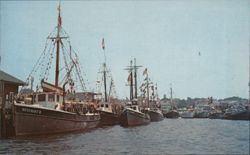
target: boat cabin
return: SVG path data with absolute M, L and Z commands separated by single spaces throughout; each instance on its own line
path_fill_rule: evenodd
M 56 105 L 60 103 L 63 103 L 63 97 L 62 95 L 55 92 L 42 92 L 40 93 L 41 92 L 34 94 L 34 104 L 38 104 L 40 106 L 48 108 L 53 108 L 51 109 L 55 108 Z

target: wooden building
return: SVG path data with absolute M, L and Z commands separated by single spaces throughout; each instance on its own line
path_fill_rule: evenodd
M 8 122 L 5 121 L 7 116 L 8 111 L 5 109 L 9 108 L 8 106 L 11 101 L 11 96 L 18 93 L 18 87 L 26 84 L 22 81 L 16 78 L 1 70 L 0 71 L 0 134 L 1 132 L 0 136 L 4 137 L 8 135 Z

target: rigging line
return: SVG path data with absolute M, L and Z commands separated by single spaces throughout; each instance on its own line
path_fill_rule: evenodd
M 54 34 L 55 34 L 55 33 L 57 29 L 57 25 L 51 32 L 48 36 L 47 39 L 48 39 Z M 57 35 L 55 35 L 55 36 L 56 36 Z
M 47 80 L 49 75 L 49 71 L 50 71 L 53 58 L 53 53 L 55 52 L 53 52 L 55 48 L 55 46 L 53 46 L 53 48 L 49 58 L 49 62 L 48 62 L 45 72 L 45 76 L 43 77 Z
M 33 68 L 30 73 L 28 77 L 26 82 L 28 82 L 30 77 L 31 77 L 33 73 L 37 71 L 37 69 L 36 69 L 39 63 L 39 62 L 43 55 L 46 51 L 48 44 L 48 39 L 46 39 L 45 47 L 43 51 L 39 57 Z
M 45 75 L 46 72 L 45 71 L 41 71 L 45 69 L 44 67 L 46 66 L 42 64 L 42 61 L 47 60 L 46 62 L 50 60 L 45 59 L 50 55 L 51 55 L 51 54 L 53 51 L 53 49 L 51 53 L 51 51 L 52 43 L 51 43 L 47 52 L 48 53 L 44 53 L 43 58 L 39 64 L 40 67 L 41 65 L 41 70 L 39 78 L 40 77 L 39 81 L 40 79 L 40 81 L 44 78 L 43 75 Z
M 79 65 L 76 65 L 76 69 L 78 77 L 82 86 L 83 92 L 86 88 L 86 87 L 84 83 L 84 81 L 81 75 L 81 73 L 82 73 L 80 68 L 77 66 L 80 65 L 78 59 L 79 61 L 77 54 L 74 49 L 71 48 L 71 53 L 72 51 L 75 55 L 75 59 L 74 61 L 72 57 L 70 57 L 72 61 L 73 61 L 77 64 Z M 66 31 L 63 29 L 63 32 L 67 35 L 68 35 Z M 70 39 L 67 39 L 67 40 L 70 45 Z
M 46 67 L 45 65 L 43 65 L 43 61 L 49 62 L 47 64 L 49 63 L 50 59 L 47 59 L 48 56 L 49 58 L 51 57 L 53 50 L 51 51 L 52 44 L 50 44 L 49 50 L 47 51 L 48 52 L 43 55 L 43 59 L 42 59 L 42 62 L 40 62 L 40 64 L 42 67 L 41 67 L 41 70 L 43 69 L 46 69 L 44 67 Z M 42 75 L 40 75 L 42 77 Z M 43 71 L 40 71 L 43 72 Z M 46 60 L 47 60 L 47 61 Z M 45 72 L 44 72 L 45 73 Z M 42 74 L 42 73 L 41 73 Z
M 66 56 L 65 52 L 66 54 L 65 50 L 64 46 L 65 47 L 62 41 L 61 43 L 62 47 L 61 45 L 62 49 L 63 57 L 66 68 L 66 71 L 69 72 L 69 67 Z

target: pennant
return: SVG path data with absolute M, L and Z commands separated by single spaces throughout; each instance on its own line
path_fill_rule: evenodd
M 105 46 L 104 37 L 102 40 L 102 49 L 105 50 Z
M 146 75 L 147 73 L 147 68 L 145 68 L 144 72 L 143 70 L 143 75 Z

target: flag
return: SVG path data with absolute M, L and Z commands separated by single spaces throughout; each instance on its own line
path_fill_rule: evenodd
M 58 22 L 58 26 L 61 27 L 62 23 L 61 17 L 59 13 Z
M 131 82 L 132 78 L 132 72 L 130 72 L 127 80 L 129 82 Z
M 147 73 L 147 68 L 145 68 L 144 72 L 143 70 L 143 75 L 146 75 Z
M 60 6 L 60 5 L 59 3 L 58 9 L 59 13 L 58 18 L 58 25 L 60 28 L 62 24 L 62 20 L 60 14 L 60 9 L 61 11 Z
M 105 48 L 104 37 L 102 40 L 102 49 L 105 50 Z

